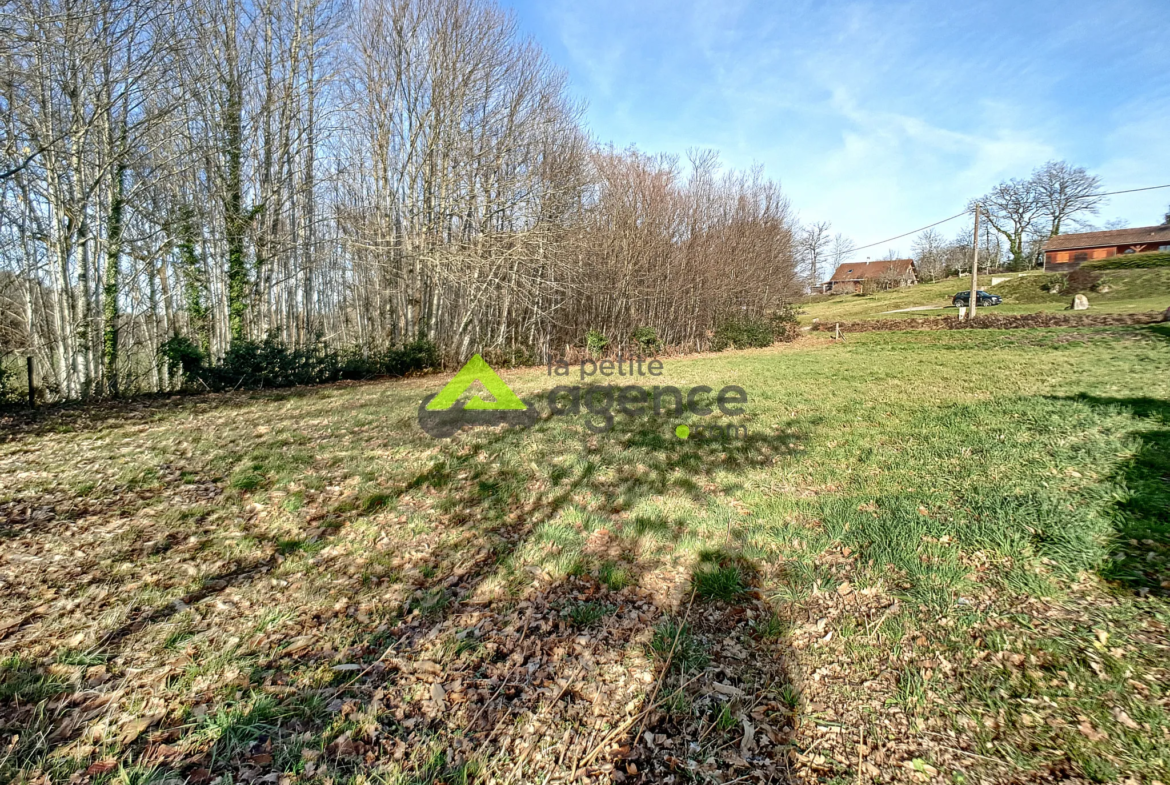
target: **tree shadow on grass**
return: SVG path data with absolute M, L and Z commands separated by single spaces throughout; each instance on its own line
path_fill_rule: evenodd
M 1151 336 L 1166 342 L 1170 342 L 1170 324 L 1163 323 L 1145 326 L 1141 331 Z
M 463 656 L 457 678 L 447 671 L 430 681 L 455 699 L 471 694 L 467 711 L 451 710 L 441 699 L 415 701 L 403 713 L 398 743 L 417 744 L 420 737 L 451 744 L 448 754 L 507 778 L 530 779 L 586 771 L 653 782 L 686 768 L 690 742 L 704 741 L 713 762 L 702 764 L 709 772 L 746 771 L 766 760 L 767 779 L 784 779 L 775 756 L 748 762 L 764 748 L 780 750 L 792 708 L 777 696 L 791 689 L 778 644 L 757 635 L 757 624 L 771 624 L 771 612 L 747 584 L 732 587 L 720 602 L 684 601 L 696 562 L 682 565 L 683 575 L 672 575 L 664 561 L 639 550 L 639 540 L 650 537 L 658 550 L 672 550 L 697 533 L 685 521 L 662 514 L 627 514 L 646 498 L 671 495 L 706 505 L 722 489 L 715 483 L 795 449 L 796 434 L 748 434 L 741 439 L 689 442 L 669 435 L 673 423 L 663 420 L 619 420 L 610 434 L 570 433 L 556 447 L 566 466 L 503 470 L 492 461 L 459 459 L 423 482 L 440 495 L 437 507 L 452 510 L 454 526 L 473 526 L 481 537 L 488 521 L 509 539 L 505 549 L 460 588 L 439 619 L 406 619 L 393 656 L 405 663 L 430 662 L 436 637 L 464 635 L 452 646 L 490 654 Z M 488 580 L 500 577 L 502 565 L 529 585 L 500 598 Z M 572 508 L 593 521 L 573 528 L 558 517 Z
M 612 433 L 600 435 L 545 422 L 532 431 L 473 431 L 450 441 L 430 466 L 338 511 L 325 540 L 360 520 L 387 526 L 403 505 L 418 504 L 441 535 L 410 564 L 406 552 L 388 555 L 403 562 L 403 603 L 396 619 L 362 621 L 356 593 L 348 612 L 314 615 L 303 630 L 315 643 L 255 644 L 255 653 L 240 658 L 244 682 L 212 685 L 172 696 L 177 705 L 206 704 L 213 720 L 166 717 L 153 730 L 112 753 L 140 765 L 158 766 L 202 778 L 201 770 L 249 777 L 306 766 L 353 773 L 375 763 L 408 771 L 420 781 L 444 781 L 482 766 L 524 780 L 557 771 L 621 776 L 634 781 L 656 781 L 688 767 L 689 742 L 699 737 L 714 762 L 700 764 L 710 773 L 763 767 L 776 782 L 792 708 L 776 695 L 789 688 L 779 637 L 758 632 L 771 612 L 744 576 L 745 585 L 721 599 L 684 604 L 695 564 L 709 571 L 711 560 L 672 562 L 662 555 L 680 549 L 685 538 L 702 537 L 682 514 L 628 513 L 646 499 L 668 496 L 703 506 L 736 488 L 743 472 L 794 450 L 799 433 L 750 434 L 739 440 L 684 441 L 673 436 L 668 420 L 619 420 Z M 278 611 L 304 599 L 290 590 L 273 595 L 263 588 L 278 562 L 262 558 L 223 573 L 186 605 L 205 605 L 224 589 L 261 592 L 249 603 Z M 165 604 L 130 619 L 104 642 L 106 657 L 131 656 L 139 636 L 175 615 Z M 253 532 L 262 547 L 287 556 L 301 543 Z M 87 727 L 81 722 L 54 737 L 54 750 L 77 738 Z M 265 723 L 252 722 L 251 694 L 264 699 Z M 111 683 L 133 694 L 136 677 L 127 671 Z M 222 618 L 204 610 L 201 623 L 214 633 Z M 337 566 L 328 549 L 313 557 L 325 570 Z M 81 693 L 57 701 L 63 717 Z M 555 437 L 534 448 L 524 440 L 550 436 Z M 323 684 L 320 674 L 343 665 Z M 550 756 L 546 750 L 559 744 L 565 753 Z M 540 734 L 524 732 L 539 721 Z
M 1111 544 L 1110 557 L 1101 569 L 1102 576 L 1132 591 L 1170 596 L 1170 401 L 1151 398 L 1119 398 L 1079 395 L 1068 399 L 1100 408 L 1124 409 L 1150 426 L 1136 433 L 1140 443 L 1135 454 L 1121 465 L 1111 480 L 1123 489 L 1123 494 L 1112 506 L 1115 536 Z M 1170 339 L 1170 328 L 1164 328 L 1164 334 Z

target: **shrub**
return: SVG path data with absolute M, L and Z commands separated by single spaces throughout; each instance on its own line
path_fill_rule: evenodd
M 632 333 L 631 340 L 637 347 L 639 352 L 644 355 L 653 355 L 658 353 L 663 347 L 663 343 L 659 338 L 656 331 L 650 327 L 639 327 Z
M 440 367 L 441 357 L 437 346 L 429 340 L 421 338 L 398 347 L 386 347 L 380 354 L 378 363 L 374 370 L 374 375 L 402 376 Z M 342 375 L 342 378 L 356 378 Z
M 710 347 L 712 351 L 722 351 L 729 348 L 739 349 L 770 346 L 773 342 L 773 326 L 769 319 L 742 316 L 733 317 L 721 322 L 714 330 Z
M 339 378 L 360 380 L 370 378 L 379 375 L 379 369 L 385 364 L 384 350 L 376 347 L 372 348 L 355 345 L 342 349 L 339 353 Z
M 441 356 L 437 345 L 429 340 L 420 338 L 404 346 L 399 350 L 398 359 L 400 366 L 400 376 L 409 373 L 417 373 L 439 368 L 441 364 Z
M 1166 267 L 1170 267 L 1170 251 L 1157 251 L 1137 254 L 1126 254 L 1086 263 L 1079 269 L 1108 270 L 1136 269 Z
M 0 407 L 14 405 L 22 402 L 22 397 L 16 387 L 14 380 L 15 375 L 0 362 Z
M 591 329 L 586 333 L 585 340 L 585 345 L 590 354 L 596 357 L 604 353 L 608 346 L 609 342 L 605 335 L 596 329 Z
M 795 340 L 800 335 L 799 322 L 796 308 L 791 305 L 786 305 L 770 315 L 769 319 L 771 326 L 772 334 L 774 341 L 787 342 Z
M 206 357 L 201 348 L 186 336 L 176 335 L 161 344 L 158 351 L 161 358 L 166 364 L 169 371 L 172 375 L 181 371 L 184 376 L 193 379 L 197 378 L 204 369 Z
M 438 367 L 442 361 L 435 343 L 421 339 L 400 346 L 350 347 L 335 351 L 323 346 L 289 347 L 272 337 L 260 342 L 243 341 L 235 343 L 217 364 L 209 365 L 201 351 L 188 338 L 176 337 L 165 343 L 160 352 L 173 369 L 181 368 L 189 382 L 196 381 L 213 390 L 244 388 L 282 387 L 317 384 L 345 379 L 365 379 L 382 375 L 401 376 Z
M 412 342 L 398 347 L 392 345 L 368 347 L 356 345 L 344 349 L 338 354 L 336 379 L 366 379 L 378 376 L 403 376 L 410 373 L 438 367 L 442 362 L 436 345 L 425 339 L 418 339 Z
M 296 386 L 332 381 L 339 377 L 339 359 L 336 354 L 313 347 L 291 349 L 271 336 L 260 342 L 242 341 L 234 343 L 219 363 L 205 372 L 209 388 L 255 388 Z

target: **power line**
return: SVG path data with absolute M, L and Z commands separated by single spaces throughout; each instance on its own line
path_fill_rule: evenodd
M 965 210 L 957 214 L 934 223 L 891 238 L 855 248 L 852 250 L 855 252 L 891 242 L 943 224 L 960 217 L 969 214 L 970 210 Z
M 1140 188 L 1131 189 L 1100 194 L 1097 196 L 1107 196 L 1130 193 L 1143 191 L 1163 189 L 1166 188 L 1170 188 L 1170 184 L 1163 185 Z
M 891 242 L 943 224 L 969 214 L 971 210 L 965 210 L 957 214 L 920 228 L 877 242 L 854 248 L 853 253 Z M 1094 195 L 1100 197 L 1124 194 L 1137 192 L 1170 188 L 1170 184 L 1139 188 L 1103 193 Z

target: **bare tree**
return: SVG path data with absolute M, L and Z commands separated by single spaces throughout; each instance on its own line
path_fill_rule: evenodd
M 1012 266 L 1018 269 L 1030 266 L 1027 254 L 1027 245 L 1029 238 L 1035 231 L 1038 222 L 1044 214 L 1045 206 L 1032 180 L 1012 179 L 1001 183 L 977 201 L 981 204 L 987 223 L 1007 241 Z
M 1100 180 L 1081 167 L 1074 167 L 1062 161 L 1051 161 L 1038 168 L 1026 179 L 1012 179 L 1002 182 L 977 201 L 982 205 L 987 224 L 1006 240 L 1010 265 L 1016 269 L 1028 268 L 1047 237 L 1059 234 L 1067 223 L 1081 216 L 1095 214 L 1104 200 L 1100 192 Z
M 852 239 L 840 233 L 834 235 L 832 247 L 830 252 L 830 256 L 834 270 L 849 259 L 855 252 L 856 245 Z
M 1089 174 L 1083 167 L 1074 167 L 1063 161 L 1049 161 L 1034 172 L 1030 181 L 1040 207 L 1040 215 L 1047 224 L 1049 236 L 1060 235 L 1065 222 L 1083 215 L 1096 214 L 1105 197 L 1101 196 L 1100 178 Z
M 935 229 L 927 229 L 916 237 L 913 244 L 913 255 L 918 275 L 925 280 L 935 281 L 945 276 L 948 266 L 948 261 L 946 251 L 946 241 L 940 232 Z
M 830 221 L 822 221 L 809 224 L 801 228 L 796 239 L 799 258 L 806 269 L 810 286 L 815 286 L 820 282 L 823 266 L 831 251 L 833 243 Z

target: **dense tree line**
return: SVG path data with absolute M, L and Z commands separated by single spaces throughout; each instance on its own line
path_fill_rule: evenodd
M 241 346 L 327 347 L 365 354 L 426 341 L 454 362 L 477 350 L 531 358 L 579 347 L 590 329 L 621 346 L 638 330 L 670 345 L 704 348 L 722 319 L 763 318 L 799 293 L 792 214 L 777 185 L 757 171 L 727 173 L 710 153 L 694 152 L 688 161 L 602 147 L 592 141 L 562 74 L 535 43 L 519 34 L 514 18 L 488 0 L 191 0 L 9 0 L 1 4 L 0 76 L 0 352 L 36 356 L 46 386 L 64 398 L 175 388 L 182 380 L 175 347 L 216 363 Z

